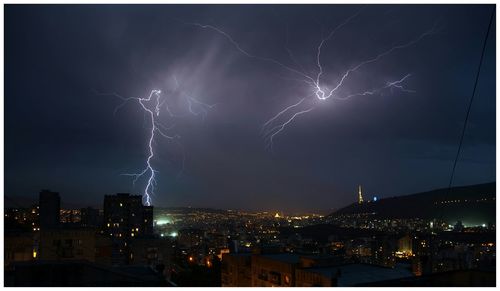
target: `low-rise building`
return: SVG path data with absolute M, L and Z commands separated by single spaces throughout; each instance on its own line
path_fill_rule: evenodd
M 403 266 L 399 266 L 392 268 L 366 264 L 348 264 L 329 267 L 315 267 L 311 268 L 297 269 L 296 274 L 296 287 L 348 287 L 355 286 L 359 284 L 366 284 L 381 281 L 412 277 L 413 275 L 409 267 Z
M 6 232 L 4 235 L 4 266 L 7 266 L 14 262 L 30 261 L 34 259 L 38 256 L 37 250 L 34 244 L 34 233 L 30 232 Z
M 391 268 L 375 265 L 355 263 L 346 264 L 341 257 L 328 255 L 301 255 L 289 253 L 262 254 L 238 253 L 232 253 L 223 255 L 222 266 L 222 287 L 241 287 L 245 286 L 258 287 L 311 287 L 320 286 L 324 287 L 351 286 L 373 282 L 405 278 L 413 276 L 409 265 L 397 265 Z
M 226 253 L 222 255 L 221 280 L 222 287 L 230 287 L 234 286 L 243 287 L 252 287 L 252 271 L 251 267 L 252 255 L 251 253 L 240 253 L 230 254 Z

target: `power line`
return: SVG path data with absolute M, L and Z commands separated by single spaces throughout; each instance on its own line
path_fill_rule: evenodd
M 458 159 L 460 154 L 466 130 L 469 117 L 477 86 L 484 56 L 487 42 L 494 17 L 495 13 L 495 6 L 492 12 L 490 18 L 489 24 L 487 30 L 483 44 L 481 56 L 479 62 L 478 68 L 472 93 L 468 106 L 463 127 L 462 130 L 459 144 L 455 158 L 451 174 L 448 186 L 448 195 L 451 191 L 451 189 Z

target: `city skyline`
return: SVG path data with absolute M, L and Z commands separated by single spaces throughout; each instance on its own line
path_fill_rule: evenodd
M 35 196 L 41 188 L 59 192 L 66 202 L 99 206 L 105 194 L 123 193 L 143 194 L 144 180 L 134 186 L 131 178 L 122 174 L 140 172 L 147 157 L 148 124 L 137 104 L 124 103 L 110 91 L 122 97 L 146 98 L 155 88 L 167 95 L 177 89 L 190 95 L 189 112 L 195 99 L 210 107 L 209 111 L 181 118 L 175 122 L 182 148 L 160 138 L 154 140 L 156 156 L 153 162 L 158 172 L 156 194 L 152 197 L 154 207 L 185 206 L 221 208 L 305 211 L 339 208 L 357 201 L 358 185 L 362 185 L 364 200 L 416 193 L 447 187 L 491 12 L 489 5 L 291 5 L 204 6 L 200 9 L 183 5 L 152 6 L 24 6 L 10 5 L 6 7 L 5 36 L 6 73 L 5 124 L 5 196 L 18 197 Z M 486 53 L 453 185 L 469 185 L 495 181 L 495 27 L 494 22 L 486 47 Z M 310 75 L 317 73 L 315 60 L 318 43 L 347 19 L 335 38 L 325 43 L 321 53 L 326 79 L 336 81 L 348 68 L 382 53 L 399 44 L 412 43 L 361 70 L 343 87 L 345 96 L 359 94 L 346 100 L 314 100 L 314 110 L 301 115 L 276 136 L 270 150 L 261 135 L 262 126 L 280 111 L 310 95 L 310 86 L 298 83 L 292 71 L 261 58 L 271 58 L 287 66 L 299 66 Z M 169 121 L 167 111 L 161 111 L 160 120 Z M 173 106 L 186 111 L 179 99 Z M 202 25 L 212 25 L 228 35 Z M 427 31 L 433 32 L 421 39 L 417 38 Z

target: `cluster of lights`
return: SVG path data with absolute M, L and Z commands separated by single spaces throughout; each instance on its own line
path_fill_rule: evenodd
M 168 219 L 161 219 L 157 221 L 156 224 L 157 225 L 159 226 L 169 224 L 172 222 Z
M 174 238 L 178 236 L 178 233 L 176 231 L 172 231 L 174 232 L 171 232 L 168 234 L 167 235 L 171 237 Z M 165 237 L 166 235 L 166 234 L 162 233 L 160 235 L 161 237 Z
M 468 199 L 460 200 L 462 199 L 450 200 L 434 202 L 434 205 L 443 204 L 458 203 L 462 203 L 462 202 L 466 203 L 475 202 L 484 202 L 490 200 L 495 200 L 494 196 L 493 198 L 472 199 Z

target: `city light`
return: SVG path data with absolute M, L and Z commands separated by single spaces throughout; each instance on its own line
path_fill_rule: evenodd
M 161 219 L 157 221 L 156 224 L 157 225 L 159 226 L 169 224 L 172 222 L 168 219 Z
M 454 5 L 450 7 L 390 5 L 277 5 L 265 8 L 258 5 L 195 6 L 114 6 L 66 9 L 16 6 L 6 8 L 7 83 L 6 154 L 3 237 L 5 287 L 75 286 L 144 287 L 413 287 L 418 286 L 493 287 L 497 284 L 496 227 L 496 197 L 494 138 L 479 133 L 494 130 L 495 102 L 495 66 L 480 66 L 495 63 L 495 36 L 488 34 L 496 25 L 496 5 Z M 131 93 L 126 98 L 114 93 L 96 93 L 101 90 Z M 480 140 L 481 150 L 464 152 L 474 144 Z M 197 100 L 198 96 L 218 103 L 211 105 Z M 122 118 L 110 116 L 113 104 Z M 279 142 L 281 151 L 270 153 Z M 195 126 L 200 119 L 204 127 Z

